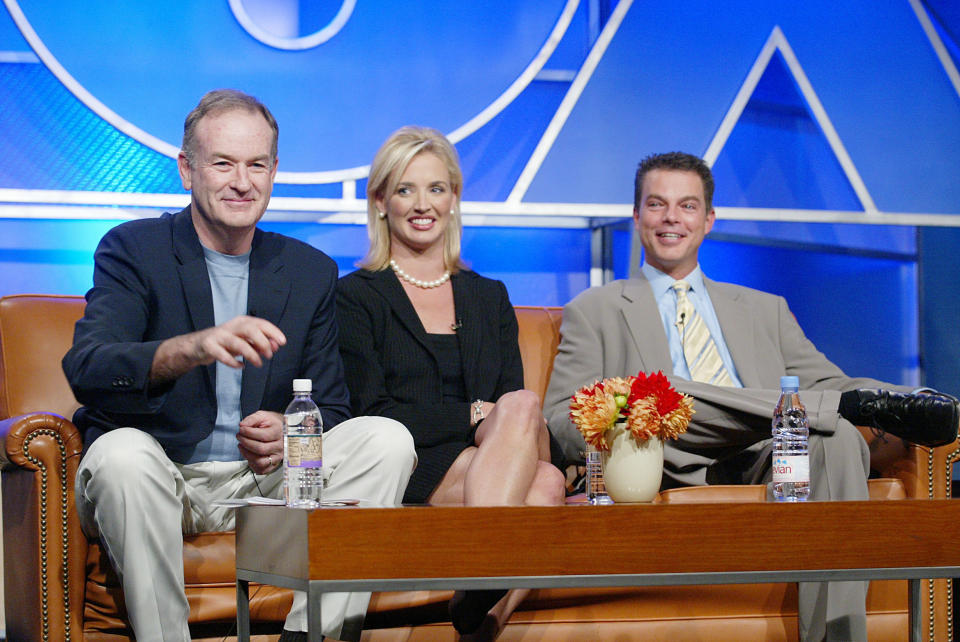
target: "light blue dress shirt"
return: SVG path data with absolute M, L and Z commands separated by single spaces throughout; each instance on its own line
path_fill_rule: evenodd
M 675 323 L 676 319 L 677 299 L 673 286 L 676 280 L 644 262 L 640 269 L 651 285 L 668 341 L 674 375 L 690 380 L 691 376 L 683 352 L 681 337 Z M 689 300 L 705 322 L 716 345 L 721 358 L 735 387 L 743 387 L 726 344 L 711 300 L 704 284 L 702 271 L 698 265 L 684 280 L 691 286 L 687 294 Z

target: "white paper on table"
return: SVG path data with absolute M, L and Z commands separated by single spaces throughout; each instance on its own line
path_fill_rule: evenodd
M 253 505 L 285 505 L 284 499 L 255 496 L 254 497 L 217 500 L 212 505 L 236 508 Z M 325 500 L 321 502 L 321 506 L 326 507 L 342 507 L 359 505 L 360 501 L 355 499 L 336 499 L 334 500 Z

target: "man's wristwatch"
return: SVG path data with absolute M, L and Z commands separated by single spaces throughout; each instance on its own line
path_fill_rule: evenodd
M 472 414 L 474 425 L 478 425 L 485 417 L 483 410 L 483 402 L 481 399 L 477 399 L 472 403 L 473 409 L 473 414 Z

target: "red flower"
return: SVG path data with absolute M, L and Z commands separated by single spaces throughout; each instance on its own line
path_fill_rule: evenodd
M 631 387 L 630 401 L 631 405 L 637 400 L 651 397 L 655 398 L 655 406 L 658 413 L 663 416 L 668 415 L 679 407 L 685 397 L 674 389 L 662 372 L 662 370 L 648 376 L 644 373 L 638 373 Z

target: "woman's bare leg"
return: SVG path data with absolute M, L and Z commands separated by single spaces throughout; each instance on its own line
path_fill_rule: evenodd
M 451 466 L 429 498 L 430 504 L 501 505 L 560 505 L 564 498 L 564 475 L 550 463 L 549 437 L 537 395 L 528 391 L 518 391 L 503 396 L 477 430 L 474 447 L 466 448 Z M 458 629 L 473 630 L 461 638 L 464 642 L 496 639 L 512 613 L 528 593 L 527 589 L 504 592 L 494 590 L 478 591 L 457 591 L 451 601 L 451 618 L 457 621 Z
M 491 642 L 497 638 L 505 626 L 511 615 L 530 592 L 530 589 L 513 589 L 508 592 L 504 598 L 491 608 L 483 622 L 476 631 L 459 637 L 460 642 Z
M 541 460 L 537 462 L 537 466 L 534 479 L 528 490 L 524 504 L 532 506 L 543 506 L 560 505 L 564 503 L 566 493 L 564 473 L 550 463 Z
M 473 618 L 480 619 L 483 608 L 489 609 L 474 632 L 460 637 L 461 642 L 486 642 L 495 640 L 516 608 L 529 593 L 529 589 L 512 589 L 504 597 L 502 592 L 492 591 L 457 591 L 451 601 L 451 615 L 469 613 Z M 525 503 L 529 505 L 556 505 L 564 502 L 565 490 L 563 474 L 551 464 L 538 460 L 533 482 L 528 490 Z
M 538 397 L 530 391 L 522 390 L 509 393 L 499 399 L 489 417 L 480 424 L 475 439 L 478 449 L 467 471 L 464 486 L 464 500 L 467 505 L 522 505 L 534 480 L 542 448 L 542 433 L 546 430 Z

